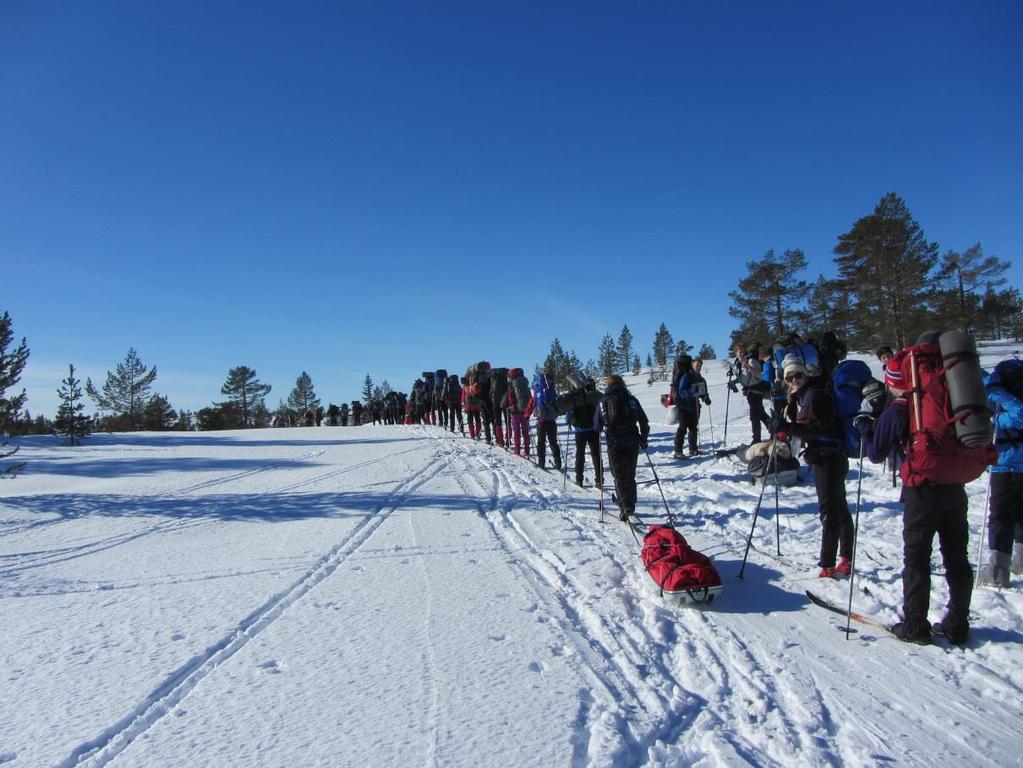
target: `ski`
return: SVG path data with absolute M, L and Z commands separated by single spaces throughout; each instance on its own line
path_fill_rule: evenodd
M 871 618 L 856 612 L 849 612 L 844 608 L 832 603 L 808 590 L 805 590 L 805 594 L 812 603 L 820 607 L 857 622 L 871 627 L 894 637 L 889 627 Z

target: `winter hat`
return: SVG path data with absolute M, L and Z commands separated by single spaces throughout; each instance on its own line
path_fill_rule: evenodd
M 799 372 L 808 377 L 808 371 L 801 357 L 791 353 L 785 356 L 782 363 L 783 377 L 787 379 L 790 374 L 795 372 Z
M 905 374 L 905 364 L 907 357 L 904 351 L 900 351 L 888 359 L 884 367 L 884 377 L 886 385 L 902 390 L 908 389 Z

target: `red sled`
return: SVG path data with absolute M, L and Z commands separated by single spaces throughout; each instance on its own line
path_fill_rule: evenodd
M 718 572 L 707 556 L 691 548 L 681 534 L 674 528 L 664 525 L 652 525 L 644 537 L 641 556 L 648 572 L 656 585 L 662 598 L 670 604 L 679 605 L 690 603 L 710 603 L 723 588 L 722 581 Z

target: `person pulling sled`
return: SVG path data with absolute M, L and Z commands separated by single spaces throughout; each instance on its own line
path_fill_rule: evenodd
M 615 375 L 609 377 L 603 400 L 595 412 L 594 429 L 598 436 L 603 429 L 606 433 L 607 446 L 609 462 L 615 482 L 617 503 L 620 509 L 620 520 L 627 521 L 635 512 L 637 494 L 635 477 L 639 451 L 646 448 L 650 429 L 648 419 L 638 400 L 629 393 L 622 377 Z

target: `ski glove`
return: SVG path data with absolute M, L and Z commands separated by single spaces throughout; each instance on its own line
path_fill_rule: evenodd
M 786 431 L 779 430 L 776 434 L 776 440 L 779 442 L 788 442 L 790 436 Z
M 738 393 L 738 387 L 735 381 L 729 381 L 727 386 L 730 391 L 734 393 Z
M 867 414 L 858 414 L 853 420 L 854 427 L 859 431 L 861 435 L 867 435 L 871 430 L 875 421 L 873 417 Z
M 709 406 L 710 404 L 711 406 L 711 400 L 708 396 L 704 396 L 702 399 L 705 404 Z

